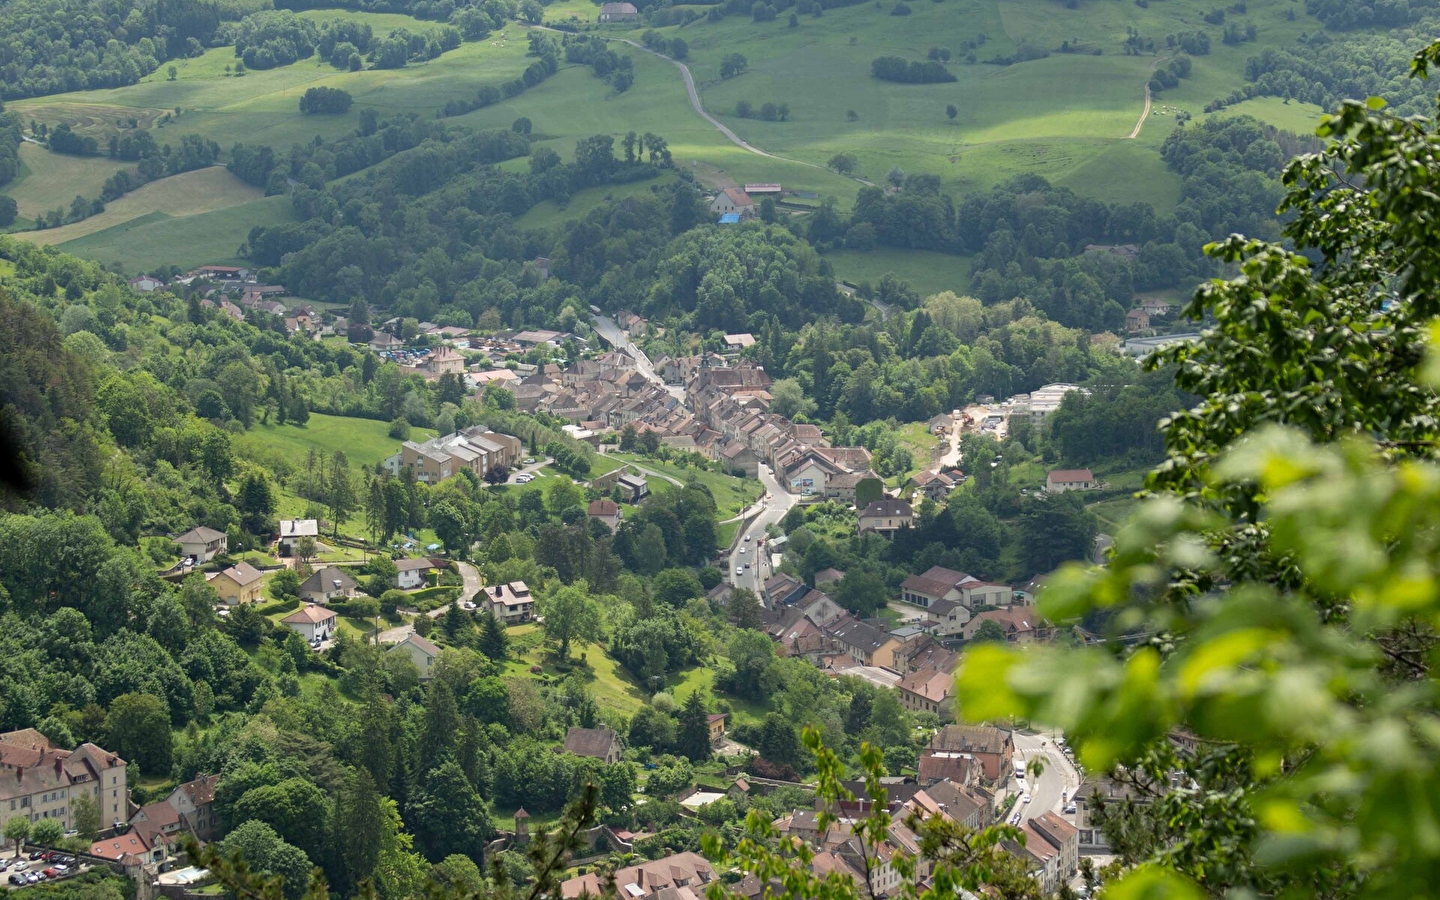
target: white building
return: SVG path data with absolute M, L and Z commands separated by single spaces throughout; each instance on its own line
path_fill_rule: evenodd
M 335 612 L 325 607 L 314 604 L 308 604 L 304 608 L 281 619 L 281 623 L 299 634 L 308 643 L 327 640 L 333 636 L 338 618 Z
M 278 547 L 282 555 L 294 554 L 294 543 L 303 537 L 318 539 L 318 521 L 311 519 L 294 519 L 292 520 L 281 520 L 279 524 L 280 532 Z

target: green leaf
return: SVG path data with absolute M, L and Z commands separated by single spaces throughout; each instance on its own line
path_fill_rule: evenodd
M 1376 96 L 1371 96 L 1364 102 L 1368 109 L 1377 110 L 1377 111 L 1386 107 L 1387 103 L 1383 98 Z
M 1201 900 L 1202 895 L 1199 889 L 1193 882 L 1176 872 L 1153 864 L 1144 864 L 1129 872 L 1108 886 L 1101 895 L 1106 900 Z

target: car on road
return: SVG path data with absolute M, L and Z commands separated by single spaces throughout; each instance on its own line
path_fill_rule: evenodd
M 1068 803 L 1063 808 L 1063 813 L 1067 815 L 1073 815 L 1077 813 L 1078 809 L 1077 805 L 1074 803 Z
M 1028 792 L 1022 795 L 1021 801 L 1020 801 L 1022 805 L 1028 805 L 1031 801 L 1031 796 Z
M 742 576 L 744 572 L 744 567 L 737 567 L 734 573 L 738 576 Z
M 528 457 L 523 460 L 523 465 L 531 465 L 535 464 L 536 460 L 534 457 Z
M 744 537 L 744 541 L 747 542 L 751 541 L 753 535 L 747 534 Z
M 739 549 L 739 554 L 743 554 L 747 553 L 748 549 L 748 548 L 743 546 Z
M 11 885 L 20 886 L 28 885 L 28 880 L 24 874 L 19 872 L 10 874 L 8 881 Z
M 17 872 L 23 871 L 29 868 L 29 862 L 25 860 L 21 860 L 16 863 L 14 867 Z
M 472 611 L 476 609 L 477 605 L 472 601 L 465 601 L 460 604 L 462 608 L 468 611 Z

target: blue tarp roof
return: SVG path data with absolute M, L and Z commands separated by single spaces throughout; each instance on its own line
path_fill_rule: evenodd
M 737 224 L 740 220 L 740 215 L 737 213 L 727 213 L 721 215 L 718 221 L 719 224 Z

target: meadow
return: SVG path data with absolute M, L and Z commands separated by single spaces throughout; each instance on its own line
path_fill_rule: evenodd
M 175 216 L 156 210 L 107 228 L 58 245 L 59 250 L 110 264 L 114 263 L 127 272 L 148 271 L 162 266 L 175 265 L 184 268 L 205 264 L 242 264 L 236 253 L 251 228 L 260 225 L 280 224 L 297 219 L 288 197 L 274 196 L 186 216 Z
M 98 196 L 103 183 L 116 171 L 126 167 L 124 163 L 108 159 L 80 157 L 54 153 L 43 147 L 26 142 L 19 148 L 20 168 L 15 179 L 2 191 L 15 199 L 21 218 L 30 219 L 61 206 L 67 207 L 76 195 L 91 197 Z
M 969 257 L 945 254 L 932 251 L 882 248 L 867 251 L 843 249 L 829 252 L 824 257 L 831 265 L 837 279 L 856 285 L 867 281 L 874 287 L 886 273 L 893 273 L 905 280 L 923 298 L 945 291 L 952 291 L 962 295 L 968 288 L 972 262 Z
M 234 435 L 233 444 L 239 454 L 258 458 L 272 453 L 282 457 L 290 468 L 302 468 L 311 447 L 328 457 L 338 450 L 344 451 L 352 466 L 369 468 L 396 452 L 402 442 L 388 435 L 389 423 L 376 420 L 312 413 L 305 426 L 268 424 L 256 424 L 249 431 Z M 412 427 L 411 440 L 424 441 L 434 436 L 434 430 Z
M 264 191 L 243 182 L 222 167 L 216 166 L 184 173 L 150 182 L 108 204 L 104 212 L 65 226 L 24 234 L 24 239 L 40 245 L 63 244 L 118 226 L 158 211 L 173 219 L 179 219 L 264 199 Z

